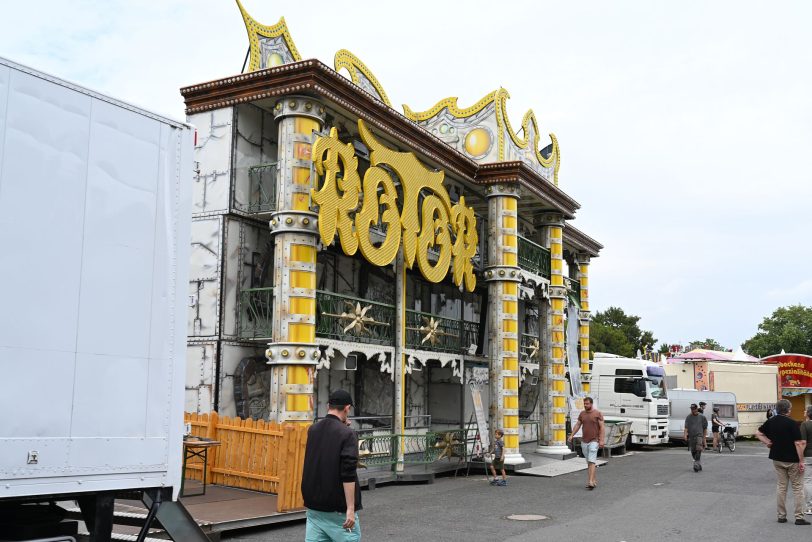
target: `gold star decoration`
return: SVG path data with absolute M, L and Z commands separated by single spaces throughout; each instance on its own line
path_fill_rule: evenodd
M 435 448 L 440 449 L 441 451 L 437 459 L 438 461 L 445 457 L 447 457 L 450 461 L 453 456 L 459 457 L 461 462 L 462 458 L 458 451 L 458 448 L 461 443 L 456 437 L 455 433 L 451 432 L 448 432 L 443 435 L 443 439 L 435 444 Z
M 540 351 L 540 343 L 538 339 L 533 339 L 533 340 L 528 348 L 527 353 L 527 359 L 534 360 L 538 359 Z
M 338 318 L 342 323 L 349 322 L 343 329 L 343 333 L 352 333 L 358 335 L 365 334 L 372 334 L 368 326 L 374 325 L 389 326 L 389 323 L 379 322 L 367 315 L 368 311 L 372 308 L 372 304 L 362 307 L 360 302 L 353 303 L 349 301 L 344 302 L 349 308 L 340 314 L 334 314 L 323 312 L 323 316 L 330 316 Z

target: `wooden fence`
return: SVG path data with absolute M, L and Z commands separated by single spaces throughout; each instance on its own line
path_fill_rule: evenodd
M 192 435 L 209 438 L 220 442 L 221 446 L 208 449 L 207 482 L 222 485 L 277 494 L 277 510 L 281 512 L 298 509 L 304 506 L 300 488 L 307 432 L 307 424 L 279 424 L 257 420 L 223 417 L 218 416 L 216 412 L 206 414 L 185 413 L 185 422 L 191 424 Z M 203 472 L 202 460 L 188 460 L 185 475 L 187 479 L 201 480 Z

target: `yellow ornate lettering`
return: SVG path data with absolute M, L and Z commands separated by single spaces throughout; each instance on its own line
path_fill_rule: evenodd
M 348 214 L 357 208 L 359 202 L 360 178 L 357 172 L 357 159 L 354 154 L 354 147 L 350 144 L 344 145 L 339 141 L 336 128 L 332 128 L 329 137 L 319 137 L 314 144 L 312 154 L 317 173 L 324 178 L 320 190 L 311 189 L 313 202 L 319 205 L 319 230 L 323 244 L 330 246 L 338 229 L 342 248 L 347 255 L 354 255 L 358 247 L 358 240 L 353 230 L 353 221 Z M 339 172 L 343 176 L 338 179 Z
M 465 206 L 465 200 L 463 195 L 457 204 L 452 207 L 451 218 L 451 223 L 456 233 L 456 239 L 452 251 L 454 259 L 453 268 L 453 281 L 458 287 L 464 280 L 467 291 L 473 291 L 476 284 L 476 277 L 473 271 L 472 259 L 476 254 L 479 239 L 476 224 L 476 220 L 473 209 Z
M 447 274 L 451 259 L 451 240 L 447 213 L 443 202 L 436 195 L 429 195 L 424 198 L 422 209 L 422 228 L 419 236 L 417 258 L 420 271 L 427 280 L 436 283 L 442 281 Z M 428 258 L 429 248 L 437 248 L 439 253 L 436 264 L 432 265 Z
M 358 120 L 360 136 L 370 150 L 370 167 L 365 174 L 363 182 L 363 206 L 357 210 L 361 186 L 353 145 L 339 142 L 336 129 L 332 127 L 329 137 L 318 137 L 313 146 L 313 158 L 318 174 L 324 177 L 320 190 L 312 190 L 313 201 L 319 206 L 319 228 L 323 244 L 331 245 L 337 229 L 344 253 L 352 256 L 359 247 L 365 259 L 378 266 L 385 266 L 393 261 L 402 242 L 405 265 L 411 269 L 416 261 L 422 275 L 431 282 L 440 282 L 446 277 L 453 258 L 453 281 L 458 286 L 464 283 L 467 290 L 473 291 L 476 285 L 472 261 L 477 249 L 478 237 L 473 209 L 466 207 L 464 197 L 453 206 L 443 184 L 444 173 L 427 169 L 413 154 L 389 149 L 374 137 L 363 121 Z M 377 246 L 370 237 L 370 227 L 380 222 L 387 225 L 385 239 Z M 403 199 L 400 212 L 397 207 L 398 193 L 390 171 L 400 179 Z M 429 258 L 430 249 L 438 255 L 433 265 Z
M 401 221 L 396 204 L 397 200 L 397 190 L 388 172 L 380 167 L 370 167 L 365 174 L 363 187 L 364 191 L 364 199 L 361 211 L 356 214 L 356 226 L 360 251 L 367 260 L 377 266 L 385 266 L 390 264 L 397 254 L 401 239 Z M 374 246 L 370 238 L 370 226 L 379 223 L 379 206 L 383 204 L 386 208 L 380 217 L 381 222 L 387 225 L 386 237 L 379 247 Z M 384 191 L 378 199 L 378 188 L 382 185 Z

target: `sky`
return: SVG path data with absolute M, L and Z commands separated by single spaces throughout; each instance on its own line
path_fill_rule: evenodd
M 758 324 L 780 306 L 812 303 L 812 175 L 808 164 L 812 140 L 812 2 L 694 1 L 668 2 L 633 1 L 393 2 L 291 2 L 244 0 L 245 7 L 258 21 L 271 25 L 282 15 L 302 56 L 332 65 L 336 50 L 348 48 L 370 67 L 398 109 L 403 102 L 419 112 L 448 96 L 457 96 L 463 108 L 501 86 L 509 90 L 508 112 L 515 127 L 529 107 L 535 111 L 543 132 L 555 132 L 561 147 L 560 187 L 582 204 L 573 224 L 606 246 L 589 270 L 592 312 L 616 305 L 641 318 L 640 324 L 664 343 L 682 343 L 711 337 L 733 350 L 756 332 Z M 0 21 L 0 55 L 177 119 L 185 118 L 179 87 L 240 73 L 248 42 L 241 17 L 234 0 L 27 1 L 4 4 Z

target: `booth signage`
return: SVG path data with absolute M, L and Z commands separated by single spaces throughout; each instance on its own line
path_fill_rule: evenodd
M 769 364 L 777 364 L 780 383 L 781 388 L 812 388 L 812 356 L 796 354 L 782 354 L 764 358 L 763 362 Z
M 400 152 L 388 148 L 376 140 L 363 121 L 359 119 L 358 126 L 362 140 L 370 150 L 370 166 L 365 173 L 362 181 L 357 170 L 358 161 L 352 143 L 343 144 L 338 138 L 336 128 L 331 129 L 329 137 L 318 137 L 313 144 L 312 157 L 318 175 L 323 178 L 319 190 L 312 189 L 312 200 L 319 205 L 319 231 L 323 245 L 331 246 L 337 231 L 343 252 L 351 256 L 359 250 L 365 259 L 378 267 L 392 264 L 402 244 L 405 266 L 411 270 L 416 262 L 422 275 L 431 282 L 441 282 L 452 267 L 454 283 L 472 292 L 477 284 L 472 262 L 478 246 L 478 236 L 474 211 L 465 205 L 464 196 L 453 206 L 443 183 L 444 172 L 427 169 L 412 153 Z M 370 236 L 370 229 L 380 223 L 386 226 L 383 242 L 375 243 Z M 396 180 L 400 183 L 403 202 L 398 206 L 399 194 Z M 430 249 L 437 255 L 433 263 L 429 258 Z

